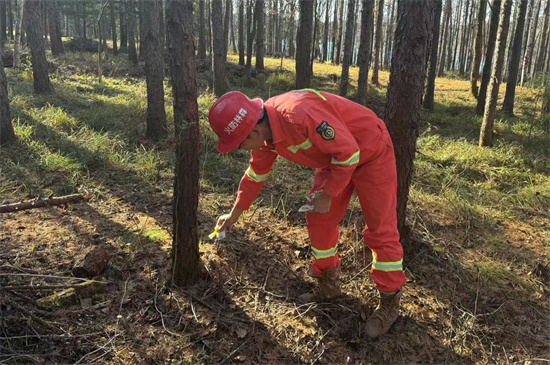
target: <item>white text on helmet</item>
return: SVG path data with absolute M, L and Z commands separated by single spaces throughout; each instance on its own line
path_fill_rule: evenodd
M 245 116 L 249 113 L 245 109 L 241 108 L 238 113 L 228 125 L 224 130 L 229 134 L 230 134 L 237 129 L 240 124 Z

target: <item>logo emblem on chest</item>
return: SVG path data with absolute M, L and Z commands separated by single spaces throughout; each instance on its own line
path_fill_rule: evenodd
M 333 128 L 325 121 L 324 121 L 317 127 L 316 132 L 321 135 L 321 137 L 325 140 L 333 140 L 335 137 L 335 132 Z

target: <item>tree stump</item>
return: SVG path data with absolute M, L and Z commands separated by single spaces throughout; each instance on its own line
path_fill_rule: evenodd
M 86 255 L 82 261 L 76 263 L 72 270 L 73 275 L 77 277 L 88 278 L 93 278 L 100 275 L 103 270 L 107 267 L 110 257 L 106 250 L 100 247 L 96 247 L 86 254 Z

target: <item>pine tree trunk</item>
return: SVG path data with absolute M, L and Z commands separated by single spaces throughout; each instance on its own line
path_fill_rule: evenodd
M 82 37 L 85 41 L 87 38 L 87 24 L 86 20 L 87 16 L 86 7 L 86 2 L 82 2 L 81 5 L 82 24 Z
M 465 73 L 465 69 L 467 54 L 466 56 L 468 50 L 467 47 L 468 22 L 468 18 L 470 6 L 470 0 L 466 0 L 465 9 L 465 13 L 463 22 L 463 30 L 461 38 L 461 47 L 459 65 L 459 75 L 463 77 Z
M 511 55 L 509 64 L 508 79 L 506 86 L 506 92 L 503 104 L 503 110 L 507 112 L 509 115 L 513 115 L 514 109 L 515 91 L 518 77 L 521 54 L 526 12 L 528 1 L 526 0 L 520 0 L 519 10 Z
M 501 0 L 494 0 L 491 13 L 491 17 L 489 29 L 489 33 L 486 51 L 481 83 L 476 107 L 476 114 L 483 115 L 485 110 L 485 105 L 487 94 L 488 85 L 490 81 L 495 50 L 495 46 L 497 39 L 497 34 L 499 27 L 499 20 L 501 5 Z
M 231 37 L 233 52 L 235 54 L 237 54 L 237 48 L 235 35 L 234 28 L 234 22 L 233 5 L 233 1 L 231 0 L 230 3 L 230 23 Z
M 10 112 L 10 108 L 8 96 L 7 81 L 6 76 L 3 65 L 0 65 L 0 146 L 15 140 L 15 136 L 14 131 L 11 120 Z
M 335 64 L 336 42 L 338 30 L 338 0 L 334 0 L 334 4 L 333 25 L 332 30 L 331 47 L 331 54 L 330 58 L 333 63 Z
M 377 16 L 375 38 L 374 65 L 373 68 L 371 81 L 373 85 L 379 85 L 378 75 L 379 67 L 380 49 L 382 28 L 383 14 L 384 0 L 379 0 L 377 8 Z
M 322 61 L 325 62 L 328 60 L 328 46 L 329 32 L 329 28 L 330 16 L 329 18 L 330 10 L 330 0 L 326 0 L 325 15 L 324 31 L 323 38 L 323 50 Z
M 451 1 L 452 0 L 447 0 L 446 3 L 444 15 L 444 31 L 443 36 L 441 39 L 441 43 L 440 47 L 441 49 L 439 59 L 439 63 L 437 75 L 438 77 L 442 77 L 444 73 L 445 62 L 446 58 L 446 46 L 448 42 L 450 28 L 449 27 L 450 23 Z M 480 0 L 483 1 L 485 0 Z
M 12 40 L 14 40 L 14 23 L 12 7 L 12 1 L 10 0 L 7 5 L 8 19 L 8 28 L 9 38 Z
M 135 32 L 136 28 L 135 15 L 135 8 L 133 0 L 126 0 L 126 18 L 128 42 L 128 55 L 129 59 L 134 65 L 138 65 L 138 58 L 136 46 Z
M 226 93 L 225 69 L 224 54 L 225 49 L 224 45 L 223 24 L 223 9 L 222 0 L 212 0 L 211 4 L 212 8 L 211 8 L 213 40 L 213 63 L 214 85 L 214 93 L 219 97 Z
M 230 36 L 229 29 L 230 18 L 231 6 L 231 1 L 233 0 L 225 0 L 225 8 L 223 24 L 223 45 L 224 43 L 223 60 L 225 62 L 227 62 L 227 57 L 229 41 L 229 34 Z
M 429 47 L 433 24 L 434 12 L 432 1 L 414 0 L 400 0 L 399 5 L 394 50 L 391 65 L 390 80 L 387 93 L 387 105 L 384 119 L 392 139 L 395 151 L 398 183 L 397 190 L 397 210 L 398 228 L 402 238 L 406 240 L 406 210 L 413 171 L 413 167 L 416 150 L 416 143 L 418 136 L 418 121 L 420 116 L 422 98 L 426 76 L 428 55 L 430 51 Z
M 127 5 L 125 2 L 125 0 L 121 0 L 120 3 L 119 23 L 120 35 L 120 47 L 121 51 L 123 50 L 127 50 L 128 46 L 127 31 L 126 21 Z
M 64 53 L 64 50 L 62 40 L 61 28 L 59 12 L 57 4 L 57 0 L 48 0 L 47 4 L 48 22 L 50 33 L 51 50 L 54 57 Z
M 247 75 L 250 79 L 251 75 L 252 61 L 253 52 L 254 52 L 253 48 L 256 31 L 256 19 L 254 16 L 254 9 L 255 7 L 253 1 L 255 0 L 250 0 L 247 11 L 247 29 L 248 27 L 247 36 L 247 59 L 246 63 L 247 69 Z
M 172 264 L 171 283 L 177 286 L 193 284 L 200 274 L 198 223 L 199 169 L 199 160 L 200 142 L 195 63 L 195 48 L 193 38 L 193 1 L 168 0 L 166 8 L 167 20 L 167 34 L 169 38 L 169 48 L 174 104 L 174 119 L 176 134 L 176 158 L 174 190 Z
M 502 80 L 502 69 L 504 62 L 504 57 L 512 3 L 512 0 L 504 0 L 501 11 L 499 25 L 496 48 L 495 51 L 496 61 L 493 65 L 491 75 L 491 82 L 488 89 L 483 122 L 481 128 L 479 142 L 479 147 L 489 147 L 493 145 L 493 128 L 500 84 Z
M 118 54 L 117 36 L 116 25 L 116 17 L 114 1 L 110 0 L 110 18 L 111 32 L 111 36 L 113 44 L 113 53 L 114 55 Z
M 202 60 L 206 60 L 206 46 L 205 23 L 205 0 L 199 0 L 198 4 L 199 6 L 199 27 L 198 50 L 198 59 Z
M 546 82 L 545 90 L 543 96 L 543 101 L 542 112 L 548 114 L 546 115 L 550 117 L 550 77 L 547 77 Z
M 42 5 L 40 0 L 26 0 L 24 13 L 26 18 L 28 40 L 30 45 L 32 62 L 34 92 L 37 94 L 44 94 L 53 92 L 53 88 L 49 79 L 48 65 L 45 52 L 45 42 L 43 36 L 44 32 L 42 28 L 43 24 L 41 20 Z
M 460 36 L 459 38 L 460 30 L 460 16 L 462 13 L 463 6 L 464 0 L 459 0 L 459 2 L 455 20 L 455 32 L 454 30 L 453 34 L 457 35 L 451 39 L 454 41 L 454 48 L 452 61 L 451 70 L 456 70 L 456 62 L 458 58 L 458 53 L 459 48 L 458 47 L 460 43 Z
M 244 66 L 245 64 L 245 50 L 244 27 L 244 0 L 239 0 L 238 26 L 238 37 L 239 59 L 239 65 Z
M 345 0 L 340 0 L 339 18 L 338 27 L 338 37 L 337 44 L 336 61 L 336 65 L 340 65 L 342 39 L 343 23 L 344 1 Z
M 313 26 L 313 1 L 305 0 L 300 0 L 300 17 L 297 35 L 296 66 L 296 88 L 299 89 L 311 87 L 310 86 L 312 76 L 311 63 L 312 36 Z
M 6 0 L 2 0 L 1 2 L 0 0 L 0 41 L 2 46 L 2 48 L 5 43 L 7 39 L 6 35 L 7 23 L 7 7 Z
M 159 8 L 162 3 L 155 1 L 145 1 L 143 11 L 144 36 L 143 43 L 144 47 L 145 69 L 147 89 L 147 124 L 146 135 L 148 139 L 157 140 L 167 135 L 166 115 L 164 101 L 164 86 L 163 82 L 164 78 L 163 61 L 163 44 L 160 40 L 160 15 Z
M 525 51 L 523 60 L 521 80 L 522 87 L 526 79 L 526 75 L 530 73 L 531 67 L 531 62 L 534 49 L 536 33 L 536 29 L 540 10 L 542 0 L 538 0 L 537 5 L 532 17 L 529 28 L 529 32 Z
M 485 20 L 487 1 L 485 0 L 480 0 L 478 10 L 476 28 L 476 33 L 474 45 L 474 53 L 473 64 L 471 69 L 470 80 L 470 90 L 473 96 L 476 98 L 478 97 L 478 87 L 477 82 L 479 78 L 479 70 L 481 62 L 482 54 L 483 35 L 483 31 Z
M 544 63 L 545 57 L 548 47 L 547 39 L 550 17 L 550 0 L 547 1 L 544 13 L 544 17 L 543 28 L 541 33 L 541 41 L 534 69 L 534 72 L 542 72 L 544 68 Z
M 348 7 L 347 12 L 346 27 L 344 47 L 344 51 L 341 76 L 339 90 L 339 95 L 345 97 L 347 96 L 347 92 L 349 81 L 349 68 L 351 64 L 353 51 L 352 46 L 354 27 L 353 28 L 355 5 L 355 0 L 348 0 Z
M 448 27 L 449 30 L 448 35 L 449 33 L 447 44 L 447 57 L 445 61 L 446 65 L 446 69 L 447 71 L 451 71 L 452 63 L 452 50 L 453 38 L 454 38 L 453 34 L 455 34 L 453 28 L 453 19 L 452 10 L 453 12 L 452 4 L 451 0 L 448 0 L 451 2 L 450 6 L 449 19 L 449 23 Z
M 264 45 L 264 6 L 265 8 L 264 0 L 256 0 L 255 11 L 256 22 L 257 26 L 256 39 L 256 68 L 259 72 L 264 70 L 264 52 L 265 54 Z
M 374 0 L 362 0 L 363 6 L 361 20 L 361 32 L 358 59 L 359 72 L 357 96 L 357 102 L 362 105 L 366 105 L 366 101 L 368 78 L 369 63 L 371 56 L 371 50 L 373 34 L 372 34 L 374 15 L 373 16 Z
M 423 101 L 423 107 L 429 110 L 434 110 L 435 81 L 436 77 L 437 62 L 440 28 L 440 24 L 442 8 L 442 0 L 433 0 L 434 12 L 433 30 L 430 48 L 429 65 L 427 75 L 427 83 L 425 95 Z
M 384 70 L 388 70 L 390 66 L 390 62 L 393 42 L 394 38 L 394 29 L 395 19 L 394 21 L 395 14 L 396 0 L 391 0 L 391 12 L 390 16 L 388 20 L 388 31 L 386 35 L 386 48 L 384 60 Z
M 274 52 L 276 55 L 281 52 L 280 51 L 280 45 L 281 41 L 280 36 L 279 17 L 280 19 L 279 12 L 279 0 L 274 0 L 273 7 L 273 14 L 274 36 Z
M 294 37 L 296 33 L 295 30 L 295 15 L 294 17 L 295 11 L 295 4 L 292 2 L 290 5 L 290 9 L 289 30 L 289 57 L 295 59 L 296 55 Z
M 17 8 L 16 18 L 15 37 L 14 46 L 13 67 L 17 69 L 20 67 L 20 58 L 21 42 L 22 26 L 24 15 L 24 4 L 25 0 L 19 0 Z

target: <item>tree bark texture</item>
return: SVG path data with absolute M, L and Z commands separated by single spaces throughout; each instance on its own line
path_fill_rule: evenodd
M 363 4 L 361 20 L 361 32 L 358 59 L 359 72 L 357 96 L 357 102 L 362 105 L 366 105 L 366 101 L 369 65 L 371 56 L 371 50 L 373 34 L 372 35 L 374 15 L 373 17 L 374 0 L 362 0 Z
M 199 27 L 198 50 L 198 58 L 202 60 L 206 60 L 206 47 L 205 24 L 205 0 L 199 0 L 198 4 L 199 6 Z
M 111 33 L 111 37 L 113 44 L 113 54 L 118 54 L 117 35 L 116 25 L 116 21 L 115 4 L 113 0 L 110 0 L 110 17 Z
M 244 0 L 239 0 L 238 27 L 238 37 L 239 59 L 239 65 L 245 66 L 245 49 L 244 26 Z
M 8 95 L 7 82 L 6 76 L 3 65 L 0 65 L 0 146 L 12 141 L 15 140 L 15 136 L 11 120 L 10 108 Z
M 134 65 L 138 65 L 138 56 L 136 46 L 136 39 L 135 35 L 136 31 L 135 10 L 135 5 L 133 0 L 126 0 L 126 23 L 127 27 L 128 47 L 128 55 L 129 59 Z
M 0 0 L 0 41 L 2 45 L 4 45 L 7 39 L 6 35 L 7 25 L 7 17 L 6 19 L 7 11 L 7 2 L 6 0 L 2 0 L 1 2 Z
M 468 43 L 468 34 L 469 36 L 468 27 L 468 20 L 470 5 L 470 0 L 466 0 L 465 11 L 463 22 L 463 30 L 461 38 L 461 46 L 459 66 L 459 75 L 463 76 L 465 73 L 465 68 L 468 49 L 467 47 Z
M 501 0 L 494 0 L 492 7 L 490 24 L 489 29 L 489 33 L 484 63 L 481 83 L 476 108 L 476 114 L 480 115 L 484 114 L 488 85 L 490 81 L 493 62 L 493 58 L 495 51 L 495 47 L 499 25 L 499 19 L 501 4 Z
M 534 69 L 534 72 L 539 72 L 543 71 L 544 67 L 544 63 L 545 57 L 548 47 L 547 39 L 550 17 L 550 1 L 547 0 L 544 12 L 544 17 L 543 26 L 541 34 L 541 41 Z
M 48 65 L 45 52 L 45 41 L 43 35 L 44 33 L 42 28 L 43 24 L 41 20 L 42 5 L 40 0 L 25 0 L 25 11 L 28 41 L 30 46 L 33 72 L 33 78 L 34 92 L 37 94 L 44 94 L 53 92 L 53 88 L 50 82 L 49 77 Z
M 334 0 L 334 7 L 333 22 L 331 43 L 332 43 L 331 51 L 331 55 L 330 58 L 333 63 L 335 63 L 336 43 L 337 36 L 338 32 L 338 0 Z
M 166 5 L 167 23 L 167 34 L 169 38 L 169 49 L 174 105 L 174 117 L 176 136 L 176 159 L 174 189 L 172 267 L 172 284 L 179 286 L 191 284 L 199 277 L 200 271 L 198 228 L 199 162 L 200 139 L 195 62 L 195 46 L 193 40 L 193 0 L 168 0 Z
M 530 23 L 528 37 L 525 51 L 523 60 L 521 80 L 521 85 L 523 85 L 525 81 L 527 74 L 529 74 L 531 69 L 531 62 L 534 49 L 536 33 L 537 24 L 541 5 L 542 0 L 537 0 L 537 5 Z
M 309 0 L 300 0 L 300 10 L 299 23 L 297 37 L 296 64 L 296 88 L 299 89 L 311 87 L 310 86 L 312 76 L 311 61 L 312 38 L 313 24 L 313 1 Z
M 384 119 L 393 142 L 396 158 L 398 183 L 397 192 L 397 209 L 398 227 L 401 237 L 406 237 L 406 210 L 410 185 L 413 173 L 413 166 L 416 150 L 416 143 L 418 136 L 418 122 L 421 111 L 421 105 L 427 66 L 427 62 L 434 15 L 433 2 L 420 0 L 400 0 L 398 10 L 398 17 L 390 77 L 387 95 L 388 100 Z
M 231 8 L 231 1 L 233 0 L 225 0 L 225 8 L 223 24 L 223 42 L 224 46 L 223 57 L 223 61 L 226 62 L 227 60 L 227 56 L 230 32 L 229 31 L 230 16 Z
M 224 47 L 223 24 L 223 11 L 222 0 L 212 0 L 211 3 L 212 30 L 213 42 L 213 63 L 214 85 L 214 93 L 219 97 L 226 93 L 225 70 L 224 53 L 225 47 Z
M 61 27 L 59 10 L 58 9 L 57 0 L 48 0 L 46 4 L 47 6 L 48 24 L 50 32 L 51 51 L 54 56 L 57 56 L 64 53 L 64 49 L 62 41 Z
M 439 40 L 441 15 L 442 9 L 442 0 L 433 0 L 434 12 L 433 30 L 430 48 L 429 63 L 427 75 L 427 81 L 426 90 L 423 101 L 423 107 L 429 110 L 434 110 L 435 83 L 437 67 L 437 61 Z
M 119 18 L 120 40 L 120 46 L 121 50 L 126 50 L 128 47 L 127 30 L 126 21 L 127 5 L 124 0 L 120 0 Z
M 255 35 L 256 25 L 256 20 L 253 14 L 254 12 L 254 4 L 251 2 L 254 0 L 248 0 L 247 9 L 247 57 L 246 62 L 248 78 L 250 76 L 252 65 L 253 47 Z
M 164 101 L 164 91 L 163 48 L 163 44 L 160 40 L 160 15 L 159 8 L 162 3 L 155 1 L 144 1 L 144 8 L 143 20 L 144 28 L 144 39 L 145 67 L 147 90 L 147 100 L 148 104 L 147 111 L 147 123 L 146 136 L 153 140 L 157 140 L 167 135 L 166 117 Z
M 476 26 L 476 34 L 474 44 L 474 51 L 473 64 L 471 68 L 470 79 L 470 90 L 473 96 L 476 98 L 478 97 L 478 87 L 477 82 L 479 78 L 479 70 L 481 62 L 482 54 L 483 40 L 483 31 L 485 20 L 487 1 L 485 0 L 480 0 L 478 10 Z
M 491 72 L 491 81 L 488 89 L 483 122 L 481 127 L 479 143 L 480 147 L 489 147 L 493 145 L 493 128 L 497 103 L 500 84 L 502 80 L 502 70 L 504 62 L 504 56 L 506 45 L 507 36 L 510 19 L 512 0 L 504 0 L 502 7 L 500 16 L 499 27 L 495 52 L 496 59 Z
M 264 45 L 264 31 L 265 33 L 264 24 L 265 21 L 264 16 L 264 9 L 265 7 L 264 0 L 256 0 L 255 9 L 255 14 L 257 27 L 256 38 L 256 67 L 257 71 L 264 71 L 264 56 L 265 52 Z
M 390 61 L 394 36 L 394 22 L 395 24 L 394 18 L 395 12 L 396 0 L 391 0 L 391 12 L 390 16 L 388 20 L 388 28 L 386 36 L 386 49 L 384 53 L 385 54 L 384 59 L 384 69 L 388 70 L 390 65 Z
M 371 81 L 373 85 L 379 85 L 378 74 L 380 62 L 380 50 L 382 30 L 384 0 L 379 0 L 377 10 L 377 17 L 375 37 L 374 63 L 373 68 Z
M 342 66 L 342 70 L 339 88 L 339 92 L 340 96 L 346 97 L 349 81 L 349 68 L 351 64 L 352 60 L 353 51 L 352 46 L 354 27 L 353 28 L 355 5 L 355 0 L 348 0 L 348 6 L 346 23 L 346 27 L 343 59 Z
M 506 86 L 506 92 L 503 104 L 503 110 L 507 112 L 508 114 L 513 115 L 514 109 L 515 92 L 519 71 L 519 66 L 520 62 L 524 29 L 528 0 L 520 0 L 518 17 L 513 42 L 513 46 L 509 63 L 508 78 Z
M 324 33 L 323 34 L 323 50 L 322 61 L 325 62 L 328 60 L 328 45 L 329 33 L 330 11 L 329 13 L 330 7 L 330 0 L 326 0 L 325 11 Z
M 16 20 L 15 35 L 14 46 L 13 67 L 19 69 L 20 65 L 21 37 L 23 28 L 22 26 L 24 15 L 24 4 L 25 0 L 19 0 L 17 6 Z

